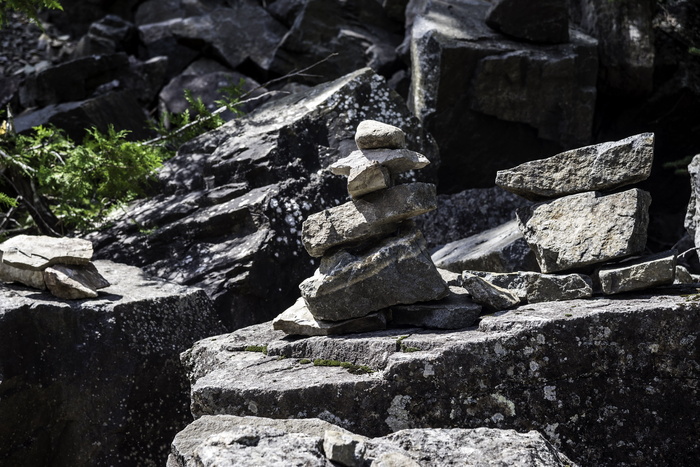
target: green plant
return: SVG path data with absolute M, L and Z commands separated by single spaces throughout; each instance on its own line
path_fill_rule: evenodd
M 397 349 L 395 350 L 400 351 L 406 353 L 420 351 L 420 348 L 407 346 L 403 343 L 403 340 L 409 337 L 409 335 L 404 335 L 406 336 L 400 336 L 396 341 L 397 345 Z
M 370 374 L 374 372 L 374 370 L 367 366 L 363 365 L 358 365 L 348 362 L 342 362 L 337 360 L 321 359 L 316 359 L 312 361 L 314 366 L 320 366 L 341 367 L 345 369 L 349 372 L 353 374 Z
M 3 27 L 6 23 L 8 19 L 8 15 L 10 11 L 16 11 L 25 15 L 34 22 L 39 24 L 38 14 L 41 8 L 45 8 L 63 10 L 63 9 L 59 1 L 55 0 L 2 0 L 0 3 L 0 27 Z
M 253 352 L 260 352 L 266 355 L 268 354 L 268 350 L 267 345 L 252 345 L 245 347 L 244 351 Z
M 312 363 L 310 359 L 302 358 L 304 359 L 300 359 L 299 362 L 301 364 L 307 364 Z

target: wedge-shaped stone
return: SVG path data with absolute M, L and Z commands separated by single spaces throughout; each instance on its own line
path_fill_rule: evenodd
M 273 328 L 284 332 L 289 335 L 322 336 L 366 332 L 386 329 L 387 323 L 387 312 L 383 311 L 372 313 L 362 317 L 340 321 L 328 321 L 316 319 L 308 309 L 304 300 L 301 296 L 293 305 L 278 316 L 272 322 Z
M 359 149 L 378 149 L 382 148 L 401 149 L 406 147 L 406 137 L 404 131 L 395 126 L 373 120 L 364 120 L 358 125 L 355 136 L 355 141 Z
M 648 209 L 651 202 L 650 194 L 637 188 L 622 192 L 605 196 L 594 192 L 583 193 L 570 196 L 520 209 L 516 211 L 520 228 L 526 240 L 534 252 L 542 272 L 548 273 L 583 267 L 637 254 L 644 250 L 646 244 L 648 221 Z
M 329 170 L 336 175 L 349 175 L 352 168 L 363 166 L 375 161 L 384 166 L 389 170 L 392 175 L 412 170 L 420 169 L 428 165 L 430 162 L 424 155 L 407 149 L 365 149 L 354 151 L 346 157 L 337 161 L 329 166 Z
M 443 299 L 429 302 L 422 302 L 409 305 L 399 305 L 392 307 L 392 324 L 400 326 L 406 325 L 432 329 L 460 329 L 474 325 L 478 320 L 482 307 L 471 299 L 463 287 L 449 287 L 450 294 Z
M 367 165 L 358 167 L 353 167 L 350 171 L 347 184 L 348 192 L 352 198 L 357 198 L 366 194 L 388 188 L 392 186 L 392 182 L 390 174 L 387 168 L 374 161 Z
M 529 199 L 547 199 L 589 191 L 604 191 L 639 182 L 648 178 L 651 172 L 654 150 L 654 133 L 644 133 L 613 142 L 608 142 L 567 151 L 545 159 L 527 162 L 511 169 L 499 171 L 496 177 L 496 184 L 507 190 Z
M 520 299 L 513 293 L 508 290 L 495 285 L 474 274 L 467 273 L 463 273 L 462 278 L 463 286 L 472 297 L 474 301 L 485 306 L 492 310 L 502 310 L 510 308 L 520 304 Z
M 307 251 L 311 256 L 320 257 L 330 248 L 337 246 L 361 241 L 376 236 L 386 234 L 396 228 L 391 225 L 437 208 L 436 190 L 434 185 L 424 183 L 400 184 L 380 192 L 371 193 L 363 197 L 309 216 L 302 225 L 302 241 Z
M 398 304 L 407 304 L 440 299 L 448 295 L 448 288 L 430 259 L 423 236 L 416 228 L 410 228 L 404 233 L 382 240 L 379 244 L 360 254 L 354 254 L 344 249 L 323 258 L 315 274 L 301 283 L 299 287 L 309 309 L 316 319 L 338 321 L 365 316 L 372 312 Z
M 603 293 L 607 295 L 644 289 L 661 285 L 672 284 L 675 278 L 676 262 L 676 252 L 665 252 L 654 255 L 620 263 L 613 266 L 605 267 L 597 271 L 597 276 Z
M 65 299 L 73 299 L 94 298 L 98 297 L 97 290 L 103 288 L 108 287 L 110 284 L 98 271 L 92 262 L 85 265 L 56 265 L 46 268 L 43 272 L 44 280 L 48 289 L 54 296 Z
M 591 297 L 593 293 L 592 278 L 582 274 L 569 274 L 565 275 L 545 274 L 533 272 L 496 273 L 477 271 L 464 271 L 463 276 L 476 275 L 493 285 L 506 290 L 519 299 L 521 304 L 577 299 Z
M 47 288 L 43 277 L 43 272 L 39 270 L 20 269 L 3 262 L 0 259 L 0 281 L 10 283 L 14 282 L 23 284 L 30 287 L 43 290 Z
M 91 260 L 93 253 L 92 243 L 87 240 L 65 237 L 59 238 L 44 236 L 18 235 L 7 240 L 0 245 L 0 253 L 2 253 L 2 262 L 21 269 L 42 270 L 53 264 L 86 264 Z

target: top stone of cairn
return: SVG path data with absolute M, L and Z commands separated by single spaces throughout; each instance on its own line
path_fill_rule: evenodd
M 510 169 L 498 171 L 495 184 L 507 190 L 531 200 L 539 200 L 555 198 L 590 191 L 603 191 L 610 190 L 642 181 L 648 178 L 651 172 L 654 149 L 654 133 L 644 133 L 616 141 L 593 145 L 567 151 L 545 159 L 530 161 Z
M 364 120 L 358 125 L 355 136 L 355 141 L 359 149 L 401 149 L 406 147 L 406 137 L 404 132 L 400 128 L 380 122 L 372 120 Z
M 2 262 L 19 269 L 41 271 L 54 264 L 75 265 L 83 265 L 89 263 L 94 252 L 91 241 L 75 238 L 57 238 L 46 236 L 40 236 L 18 235 L 0 244 L 0 257 Z

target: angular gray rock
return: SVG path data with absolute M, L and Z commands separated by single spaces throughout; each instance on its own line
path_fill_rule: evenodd
M 317 319 L 336 321 L 364 316 L 374 311 L 400 304 L 408 304 L 439 299 L 448 295 L 448 288 L 433 264 L 425 248 L 425 241 L 421 233 L 414 228 L 409 228 L 394 237 L 387 238 L 366 250 L 358 253 L 342 250 L 322 258 L 319 268 L 314 275 L 302 282 L 299 287 L 310 311 Z
M 391 187 L 392 185 L 391 175 L 386 167 L 382 166 L 377 161 L 373 161 L 369 164 L 364 166 L 353 167 L 348 175 L 348 192 L 352 198 L 357 198 L 369 193 Z
M 372 120 L 365 120 L 358 125 L 355 137 L 355 142 L 360 150 L 367 149 L 401 149 L 406 147 L 406 137 L 404 132 L 399 128 L 385 123 Z
M 605 191 L 636 183 L 647 179 L 651 173 L 654 153 L 654 133 L 644 133 L 616 141 L 603 143 L 570 150 L 545 159 L 530 161 L 513 168 L 499 171 L 496 177 L 496 185 L 531 200 L 554 198 L 587 191 Z
M 687 268 L 681 265 L 676 265 L 675 271 L 674 284 L 691 284 L 697 282 L 693 275 L 689 272 Z
M 42 290 L 46 289 L 46 284 L 44 278 L 43 271 L 39 270 L 21 269 L 2 262 L 0 257 L 0 281 L 10 283 L 17 282 L 33 288 Z
M 502 273 L 472 270 L 462 271 L 459 277 L 457 284 L 464 287 L 463 278 L 473 275 L 480 277 L 490 284 L 506 290 L 519 299 L 520 303 L 527 303 L 528 286 L 529 282 L 527 273 L 520 272 Z
M 331 430 L 327 430 L 324 435 L 323 448 L 325 455 L 329 460 L 348 467 L 360 467 L 364 465 L 365 457 L 365 443 L 368 438 L 361 436 L 341 431 Z
M 89 300 L 60 300 L 47 293 L 20 286 L 0 284 L 0 444 L 0 463 L 18 466 L 45 465 L 48 459 L 57 466 L 98 465 L 164 465 L 173 436 L 190 422 L 188 384 L 179 362 L 179 354 L 199 339 L 224 332 L 211 303 L 202 290 L 180 286 L 149 277 L 137 268 L 106 261 L 95 261 L 96 267 L 112 285 L 102 290 L 97 298 Z
M 100 274 L 94 264 L 89 263 L 85 265 L 70 265 L 70 266 L 58 264 L 48 267 L 43 271 L 43 275 L 46 286 L 53 295 L 60 298 L 71 299 L 94 298 L 98 296 L 97 290 L 102 289 L 110 285 L 108 281 Z
M 25 235 L 17 235 L 0 244 L 0 260 L 8 265 L 23 269 L 38 271 L 55 264 L 64 264 L 83 265 L 89 263 L 93 254 L 93 246 L 90 241 L 78 238 Z
M 333 173 L 337 175 L 348 175 L 353 168 L 363 166 L 375 161 L 387 168 L 391 174 L 396 174 L 412 170 L 420 169 L 428 165 L 430 162 L 426 157 L 419 153 L 406 149 L 362 149 L 353 152 L 348 156 L 332 164 L 328 169 Z
M 302 242 L 308 254 L 314 257 L 320 257 L 330 248 L 359 242 L 378 235 L 385 235 L 394 230 L 397 223 L 435 209 L 437 201 L 435 185 L 420 183 L 398 185 L 382 191 L 371 193 L 363 197 L 309 216 L 302 224 Z
M 568 274 L 564 275 L 544 274 L 533 272 L 498 273 L 477 271 L 464 271 L 460 279 L 460 285 L 464 281 L 463 277 L 477 276 L 496 287 L 506 290 L 519 299 L 521 304 L 551 301 L 569 300 L 592 297 L 593 292 L 592 278 L 582 274 Z
M 664 252 L 648 257 L 643 257 L 604 267 L 595 272 L 603 293 L 608 295 L 644 289 L 662 285 L 668 285 L 674 282 L 676 270 L 676 252 Z
M 280 333 L 271 336 L 269 323 L 199 342 L 182 356 L 192 383 L 192 410 L 195 417 L 221 413 L 279 418 L 320 417 L 366 437 L 384 436 L 398 430 L 429 426 L 435 428 L 493 428 L 540 432 L 549 442 L 580 465 L 618 466 L 623 464 L 670 465 L 694 465 L 700 441 L 690 427 L 697 425 L 700 406 L 697 387 L 687 383 L 700 377 L 696 331 L 700 325 L 700 302 L 693 287 L 631 296 L 626 299 L 601 297 L 586 300 L 530 304 L 511 311 L 482 316 L 478 328 L 450 332 L 393 330 L 345 337 L 319 337 L 290 341 Z M 377 371 L 371 374 L 352 374 L 341 368 L 299 364 L 297 359 L 331 359 L 369 366 Z M 251 345 L 267 344 L 268 355 L 242 350 Z M 407 335 L 400 344 L 418 351 L 403 352 L 396 339 Z
M 462 285 L 476 303 L 483 305 L 489 309 L 497 311 L 511 308 L 520 304 L 520 300 L 515 294 L 508 290 L 493 284 L 478 275 L 467 272 L 463 272 L 461 276 Z
M 509 272 L 531 270 L 540 270 L 534 254 L 524 239 L 515 219 L 499 226 L 470 237 L 448 243 L 433 253 L 431 257 L 437 267 L 458 273 L 464 270 L 475 270 L 505 273 Z
M 688 171 L 690 178 L 690 197 L 685 217 L 684 226 L 693 240 L 695 248 L 700 246 L 700 202 L 697 201 L 700 199 L 700 154 L 693 157 L 688 167 Z
M 521 209 L 516 212 L 520 228 L 526 240 L 534 252 L 542 272 L 549 273 L 584 267 L 633 255 L 643 251 L 647 241 L 648 209 L 652 199 L 649 193 L 635 188 L 619 193 L 607 195 L 591 192 L 572 195 Z
M 569 21 L 568 0 L 547 0 L 535 2 L 530 2 L 526 0 L 497 0 L 487 13 L 486 22 L 490 27 L 507 35 L 528 41 L 555 44 L 569 42 Z
M 318 336 L 335 335 L 373 331 L 386 329 L 388 319 L 386 311 L 380 311 L 356 318 L 340 321 L 329 321 L 317 319 L 310 312 L 303 298 L 300 297 L 292 306 L 273 319 L 272 325 L 275 330 L 283 331 L 288 335 Z
M 460 329 L 475 325 L 483 308 L 471 299 L 462 287 L 449 286 L 449 296 L 442 299 L 430 302 L 423 302 L 406 305 L 396 305 L 391 307 L 391 323 L 393 327 L 414 326 L 429 329 Z

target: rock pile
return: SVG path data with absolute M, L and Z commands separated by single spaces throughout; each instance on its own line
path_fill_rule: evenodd
M 101 276 L 92 262 L 93 248 L 90 241 L 76 238 L 57 238 L 45 236 L 18 235 L 0 244 L 0 281 L 9 282 L 18 282 L 31 287 L 43 290 L 48 289 L 55 297 L 67 299 L 97 298 L 97 290 L 110 286 L 109 282 Z
M 676 253 L 672 252 L 610 264 L 644 252 L 647 238 L 648 212 L 652 197 L 645 191 L 635 188 L 619 192 L 610 191 L 644 180 L 650 175 L 654 150 L 654 134 L 646 133 L 620 140 L 571 150 L 545 159 L 528 162 L 514 168 L 497 172 L 496 184 L 503 188 L 531 200 L 545 201 L 516 210 L 518 226 L 535 256 L 542 273 L 522 272 L 501 274 L 466 271 L 462 273 L 461 282 L 477 302 L 495 309 L 504 309 L 522 303 L 590 297 L 595 292 L 613 294 L 673 283 L 676 273 Z M 564 271 L 575 272 L 567 275 L 556 274 Z
M 346 203 L 309 216 L 302 226 L 302 241 L 309 255 L 322 258 L 316 273 L 300 284 L 301 298 L 273 321 L 274 327 L 291 334 L 316 335 L 382 329 L 390 318 L 390 307 L 443 299 L 449 295 L 450 290 L 431 260 L 422 234 L 409 219 L 436 208 L 437 199 L 434 185 L 420 182 L 397 184 L 398 174 L 425 167 L 430 162 L 422 154 L 406 149 L 405 134 L 400 128 L 367 119 L 358 125 L 355 139 L 358 149 L 328 167 L 334 174 L 347 176 L 347 188 L 352 199 Z

